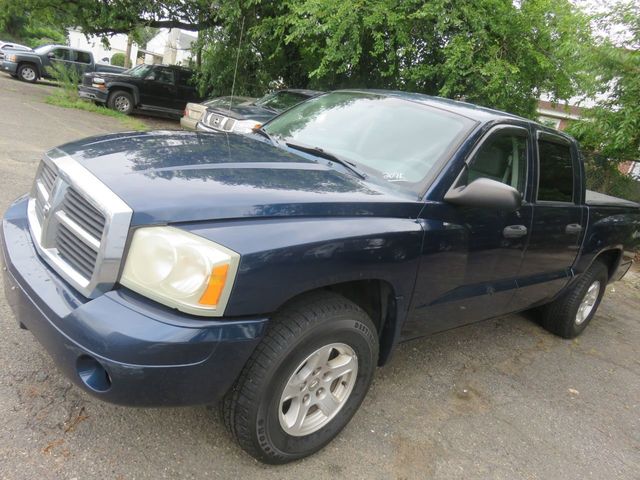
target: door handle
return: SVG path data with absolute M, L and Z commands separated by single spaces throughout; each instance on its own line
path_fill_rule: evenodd
M 581 232 L 583 228 L 580 224 L 574 223 L 572 224 L 568 224 L 565 229 L 565 233 L 568 234 L 576 234 Z
M 522 237 L 527 235 L 528 231 L 525 225 L 511 225 L 503 228 L 503 236 L 506 238 L 517 238 Z

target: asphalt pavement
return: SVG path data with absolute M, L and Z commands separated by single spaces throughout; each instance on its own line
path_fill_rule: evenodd
M 344 432 L 318 455 L 281 467 L 260 465 L 238 448 L 225 430 L 214 407 L 158 409 L 135 409 L 104 404 L 69 384 L 29 332 L 20 329 L 0 292 L 0 479 L 196 479 L 215 478 L 308 479 L 323 478 L 378 479 L 640 479 L 640 273 L 632 272 L 624 281 L 611 285 L 595 318 L 581 338 L 569 342 L 550 335 L 526 315 L 510 315 L 401 345 L 388 365 L 378 370 L 368 398 Z M 0 208 L 4 211 L 13 199 L 29 190 L 42 151 L 73 139 L 125 129 L 117 119 L 81 111 L 64 109 L 42 103 L 54 86 L 24 84 L 0 73 Z M 153 120 L 153 126 L 178 128 L 178 123 Z

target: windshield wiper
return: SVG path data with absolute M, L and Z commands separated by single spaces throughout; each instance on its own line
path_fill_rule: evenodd
M 291 142 L 286 142 L 286 145 L 291 148 L 323 158 L 327 159 L 331 162 L 337 163 L 343 166 L 362 179 L 366 179 L 367 175 L 358 169 L 354 163 L 339 157 L 334 154 L 319 147 L 310 146 Z
M 275 146 L 279 145 L 278 144 L 274 137 L 267 132 L 261 128 L 256 128 L 252 130 L 253 132 L 266 138 Z

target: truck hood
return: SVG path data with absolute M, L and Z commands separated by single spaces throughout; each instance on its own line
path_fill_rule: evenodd
M 69 155 L 88 169 L 133 209 L 133 225 L 139 225 L 254 217 L 291 216 L 371 216 L 416 218 L 422 205 L 413 197 L 358 178 L 339 167 L 330 167 L 325 160 L 289 152 L 261 140 L 235 134 L 168 131 L 116 134 L 90 138 L 58 147 L 47 154 L 52 157 Z
M 277 115 L 277 112 L 254 105 L 238 105 L 230 108 L 218 107 L 210 107 L 206 110 L 238 120 L 253 120 L 258 122 L 265 123 L 276 115 Z
M 85 73 L 83 77 L 83 84 L 90 85 L 93 78 L 98 77 L 103 79 L 108 82 L 109 81 L 116 81 L 120 79 L 127 79 L 132 77 L 127 74 L 112 72 L 103 72 L 99 71 L 97 72 L 93 72 Z M 109 65 L 105 65 L 103 66 L 114 67 Z M 101 65 L 100 63 L 95 65 Z

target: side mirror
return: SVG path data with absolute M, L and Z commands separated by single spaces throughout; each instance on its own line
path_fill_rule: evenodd
M 156 79 L 154 74 L 147 75 L 146 80 L 152 81 L 156 81 L 154 80 Z
M 53 59 L 56 58 L 54 53 L 53 52 L 49 52 L 47 55 L 47 56 L 49 59 Z
M 462 206 L 480 208 L 492 208 L 500 210 L 513 211 L 519 209 L 522 203 L 522 196 L 518 190 L 510 186 L 497 181 L 486 178 L 478 178 L 467 185 L 451 189 L 447 193 L 444 198 L 445 201 L 452 204 Z

